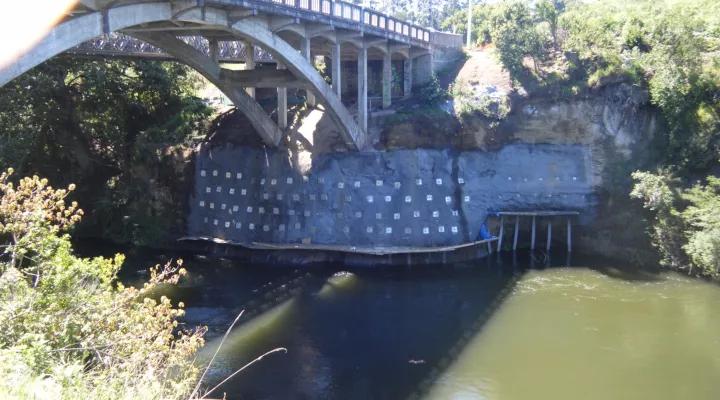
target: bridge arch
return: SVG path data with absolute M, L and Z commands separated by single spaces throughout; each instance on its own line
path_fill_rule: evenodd
M 269 52 L 295 76 L 301 78 L 326 107 L 329 115 L 338 126 L 349 149 L 363 149 L 367 144 L 366 134 L 358 125 L 333 90 L 305 57 L 272 30 L 267 19 L 262 17 L 232 18 L 227 10 L 198 6 L 196 2 L 184 9 L 178 9 L 177 3 L 166 1 L 111 6 L 107 9 L 69 18 L 52 29 L 47 36 L 12 64 L 0 69 L 0 87 L 28 70 L 60 53 L 103 34 L 153 23 L 178 21 L 195 23 L 206 29 L 222 31 L 240 39 L 247 40 L 262 47 Z M 181 42 L 171 34 L 162 35 L 154 33 L 144 37 L 197 70 L 226 93 L 240 110 L 246 114 L 268 144 L 276 145 L 280 139 L 280 130 L 254 99 L 237 88 L 220 81 L 220 68 L 215 61 L 197 51 L 192 51 L 174 40 Z

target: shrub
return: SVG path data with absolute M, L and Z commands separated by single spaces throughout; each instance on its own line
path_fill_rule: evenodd
M 165 296 L 157 300 L 152 292 L 160 285 L 175 284 L 185 272 L 180 261 L 152 268 L 149 281 L 140 288 L 126 287 L 117 282 L 117 274 L 124 257 L 118 254 L 113 258 L 81 258 L 74 255 L 67 233 L 84 215 L 76 203 L 66 204 L 66 198 L 75 189 L 72 185 L 66 190 L 54 190 L 46 180 L 35 177 L 21 179 L 16 185 L 11 183 L 11 171 L 0 175 L 0 238 L 4 243 L 0 267 L 0 360 L 0 392 L 11 398 L 124 399 L 165 399 L 186 398 L 192 391 L 198 378 L 198 368 L 193 363 L 193 355 L 203 343 L 203 329 L 179 330 L 177 318 L 183 315 L 183 303 L 174 306 Z
M 437 75 L 433 74 L 433 75 L 429 82 L 426 83 L 419 87 L 417 91 L 417 96 L 421 99 L 423 99 L 426 104 L 435 104 L 440 102 L 446 99 L 448 94 L 441 86 L 439 81 Z
M 720 277 L 720 178 L 709 176 L 706 185 L 697 185 L 685 190 L 679 188 L 679 181 L 666 171 L 661 171 L 656 174 L 645 172 L 636 172 L 632 174 L 636 183 L 631 196 L 642 200 L 646 208 L 652 211 L 653 218 L 651 222 L 650 236 L 653 244 L 660 252 L 663 265 L 673 268 L 687 270 L 690 274 L 694 273 L 715 278 Z

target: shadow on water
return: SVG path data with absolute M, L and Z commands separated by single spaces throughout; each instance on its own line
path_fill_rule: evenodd
M 297 268 L 247 264 L 229 260 L 205 259 L 200 256 L 184 255 L 190 279 L 169 296 L 176 301 L 184 301 L 188 306 L 185 321 L 186 326 L 208 325 L 210 329 L 206 352 L 212 352 L 222 333 L 241 310 L 247 310 L 240 324 L 223 348 L 207 383 L 212 385 L 264 352 L 277 347 L 286 347 L 289 353 L 270 356 L 227 383 L 212 396 L 221 397 L 224 391 L 229 399 L 388 399 L 421 398 L 484 328 L 529 269 L 557 268 L 587 266 L 611 277 L 629 280 L 657 280 L 663 277 L 654 271 L 629 271 L 617 268 L 612 261 L 576 256 L 571 261 L 563 251 L 551 255 L 541 252 L 498 253 L 477 262 L 442 266 L 364 269 L 349 270 L 342 265 Z M 152 265 L 172 256 L 150 252 L 132 253 L 128 265 Z M 143 279 L 142 270 L 128 268 L 122 275 L 126 282 Z
M 302 293 L 293 297 L 292 310 L 273 332 L 265 331 L 262 336 L 228 348 L 221 356 L 221 369 L 228 372 L 266 350 L 280 346 L 288 348 L 288 354 L 267 359 L 223 387 L 229 398 L 296 399 L 334 398 L 351 399 L 395 399 L 420 397 L 461 352 L 467 343 L 479 332 L 514 288 L 526 269 L 518 260 L 504 255 L 498 259 L 490 258 L 471 264 L 374 270 L 370 269 L 354 270 L 349 274 L 328 276 L 341 268 L 333 267 L 313 271 L 307 278 Z

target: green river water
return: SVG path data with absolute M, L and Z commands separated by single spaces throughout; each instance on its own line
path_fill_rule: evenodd
M 513 262 L 508 258 L 484 260 L 474 263 L 426 268 L 392 268 L 351 270 L 338 266 L 304 269 L 186 258 L 191 280 L 171 295 L 188 305 L 187 324 L 209 324 L 209 341 L 200 358 L 207 360 L 218 344 L 220 335 L 240 309 L 251 313 L 230 335 L 211 371 L 209 383 L 215 383 L 266 350 L 285 346 L 288 354 L 274 354 L 231 380 L 211 397 L 220 397 L 224 391 L 229 399 L 550 399 L 720 399 L 720 286 L 673 273 L 645 272 L 592 258 L 577 257 L 568 265 L 563 256 L 562 263 L 529 270 L 529 255 L 521 255 Z

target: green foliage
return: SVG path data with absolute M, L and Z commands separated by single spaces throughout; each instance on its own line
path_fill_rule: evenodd
M 645 207 L 652 211 L 653 218 L 650 234 L 653 244 L 660 252 L 663 264 L 671 268 L 686 269 L 690 274 L 695 273 L 715 278 L 720 277 L 720 178 L 709 176 L 706 185 L 696 185 L 689 189 L 683 191 L 678 181 L 667 170 L 655 174 L 644 172 L 634 172 L 633 177 L 636 184 L 630 196 L 642 200 Z
M 59 57 L 39 66 L 0 89 L 0 165 L 13 166 L 22 173 L 37 174 L 63 184 L 77 182 L 82 189 L 76 194 L 84 203 L 96 205 L 81 227 L 91 234 L 100 234 L 117 239 L 148 243 L 146 239 L 125 236 L 118 221 L 125 220 L 128 225 L 155 226 L 158 221 L 172 221 L 177 218 L 173 208 L 161 209 L 153 207 L 157 200 L 152 197 L 169 192 L 169 181 L 179 179 L 176 171 L 170 170 L 166 177 L 160 179 L 153 172 L 169 158 L 166 149 L 169 145 L 192 144 L 211 111 L 194 94 L 199 79 L 189 68 L 179 64 L 149 61 L 106 60 Z
M 447 91 L 442 88 L 438 78 L 434 73 L 429 82 L 424 84 L 417 89 L 417 97 L 423 99 L 426 103 L 431 105 L 436 104 L 445 100 L 448 95 Z
M 679 0 L 622 2 L 618 0 L 591 3 L 576 3 L 562 15 L 560 25 L 567 34 L 563 44 L 564 50 L 578 54 L 583 66 L 588 72 L 590 86 L 598 86 L 617 77 L 623 78 L 649 87 L 652 103 L 661 110 L 668 127 L 667 135 L 662 138 L 664 163 L 688 170 L 705 170 L 716 163 L 720 144 L 718 140 L 720 100 L 720 81 L 718 72 L 720 33 L 717 28 L 720 23 L 720 3 L 707 0 Z
M 697 185 L 683 193 L 682 198 L 688 205 L 681 214 L 688 228 L 686 233 L 687 241 L 683 248 L 690 259 L 690 265 L 699 269 L 702 274 L 718 277 L 720 273 L 720 177 L 708 176 L 706 185 Z
M 74 188 L 55 190 L 44 180 L 36 177 L 21 179 L 17 185 L 10 183 L 10 172 L 0 176 L 0 232 L 4 251 L 0 260 L 0 349 L 0 391 L 4 398 L 115 399 L 181 399 L 190 396 L 198 377 L 198 368 L 193 363 L 193 355 L 202 344 L 203 330 L 178 330 L 177 318 L 183 315 L 182 302 L 176 307 L 166 298 L 155 299 L 153 293 L 160 285 L 175 284 L 185 272 L 180 263 L 152 268 L 150 279 L 142 288 L 125 288 L 115 280 L 124 257 L 84 259 L 74 255 L 67 233 L 82 215 L 76 204 L 67 205 L 64 200 Z
M 455 109 L 456 113 L 463 119 L 469 116 L 476 115 L 480 115 L 494 121 L 499 121 L 505 119 L 510 111 L 510 103 L 508 97 L 504 95 L 493 95 L 493 93 L 487 92 L 485 88 L 478 88 L 466 83 L 462 82 L 458 84 L 451 85 L 449 92 L 454 101 Z
M 491 17 L 497 5 L 491 4 L 481 3 L 473 5 L 472 12 L 472 42 L 479 45 L 487 44 L 491 42 Z M 467 7 L 463 7 L 447 17 L 441 24 L 441 28 L 446 31 L 454 32 L 466 38 L 467 30 Z
M 524 2 L 516 1 L 502 2 L 493 13 L 491 20 L 491 34 L 493 42 L 497 49 L 500 60 L 513 78 L 520 81 L 527 74 L 524 62 L 526 57 L 532 58 L 536 70 L 540 59 L 545 58 L 544 40 L 536 28 L 532 11 Z
M 541 0 L 535 4 L 537 14 L 540 19 L 548 23 L 553 40 L 553 45 L 558 46 L 558 22 L 560 14 L 565 10 L 565 4 L 564 0 Z

